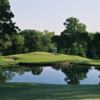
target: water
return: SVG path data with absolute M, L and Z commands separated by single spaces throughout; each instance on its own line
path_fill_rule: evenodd
M 0 83 L 18 82 L 22 82 L 35 83 L 39 83 L 56 84 L 100 84 L 100 68 L 89 67 L 77 65 L 66 65 L 62 66 L 59 66 L 61 67 L 55 66 L 44 66 L 46 67 L 40 66 L 32 66 L 28 67 L 30 66 L 24 67 L 20 66 L 14 67 L 5 68 L 5 67 L 0 68 Z

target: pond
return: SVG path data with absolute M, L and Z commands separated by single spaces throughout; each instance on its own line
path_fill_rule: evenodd
M 66 65 L 60 66 L 62 65 L 50 66 L 24 66 L 2 67 L 0 69 L 0 83 L 4 83 L 17 82 L 36 83 L 40 83 L 51 84 L 100 84 L 100 68 L 96 68 L 92 66 L 85 66 L 81 65 L 69 64 L 70 65 Z

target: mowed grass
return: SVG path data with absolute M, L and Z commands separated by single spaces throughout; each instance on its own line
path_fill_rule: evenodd
M 13 65 L 15 64 L 15 61 L 13 59 L 7 58 L 3 56 L 0 56 L 0 66 L 4 66 Z
M 23 83 L 9 83 L 7 84 L 0 84 L 0 100 L 100 100 L 100 86 L 98 85 L 79 85 L 75 86 L 69 85 L 70 86 L 64 85 L 57 85 L 41 84 L 31 84 L 25 83 L 27 84 Z
M 24 63 L 29 63 L 38 64 L 38 63 L 40 64 L 45 63 L 43 64 L 47 63 L 45 64 L 49 63 L 64 62 L 74 63 L 81 64 L 95 65 L 98 66 L 100 65 L 100 60 L 94 60 L 83 57 L 72 55 L 58 54 L 43 52 L 31 52 L 33 53 L 19 54 L 7 56 L 3 57 L 5 56 L 1 56 L 0 59 L 0 65 L 7 65 L 11 64 Z
M 100 66 L 100 59 L 96 60 L 91 60 L 87 62 L 87 64 L 96 65 Z
M 16 59 L 17 62 L 21 62 L 32 63 L 43 63 L 56 62 L 60 62 L 64 61 L 73 62 L 83 60 L 90 60 L 82 57 L 71 55 L 58 54 L 43 52 L 31 52 L 33 53 L 21 54 L 20 54 L 9 56 L 9 58 Z

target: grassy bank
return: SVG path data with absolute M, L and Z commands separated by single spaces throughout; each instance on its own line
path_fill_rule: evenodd
M 90 60 L 82 57 L 70 55 L 58 54 L 49 53 L 45 52 L 32 52 L 34 53 L 20 54 L 9 56 L 10 59 L 15 59 L 17 63 L 18 62 L 21 62 L 26 63 L 24 62 L 29 63 L 46 63 L 61 62 L 65 61 L 72 62 L 81 61 Z
M 0 56 L 0 66 L 7 66 L 16 64 L 15 60 L 2 56 Z
M 20 84 L 16 83 L 18 84 L 8 83 L 10 84 L 0 84 L 0 100 L 100 100 L 100 86 L 98 85 L 99 86 L 93 85 L 88 85 L 90 86 L 86 85 L 74 86 L 56 85 L 50 85 L 44 84 L 46 85 L 40 84 Z
M 65 62 L 76 63 L 82 64 L 95 65 L 100 65 L 100 60 L 91 60 L 83 57 L 72 55 L 57 54 L 50 53 L 44 52 L 33 52 L 31 53 L 23 54 L 19 54 L 7 56 L 3 57 L 5 56 L 1 56 L 0 59 L 0 65 L 16 64 L 19 63 L 30 63 L 37 64 L 41 63 L 40 64 L 42 63 L 46 64 L 44 63 L 51 63 L 62 62 L 67 61 Z

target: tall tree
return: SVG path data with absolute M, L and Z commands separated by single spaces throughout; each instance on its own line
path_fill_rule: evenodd
M 0 0 L 0 49 L 4 49 L 7 48 L 12 45 L 11 40 L 10 42 L 12 34 L 18 33 L 16 32 L 20 29 L 16 26 L 15 25 L 15 24 L 12 20 L 12 19 L 14 16 L 15 15 L 11 12 L 10 7 L 10 5 L 8 0 Z
M 47 30 L 46 29 L 43 33 L 42 39 L 42 43 L 43 47 L 42 46 L 43 50 L 44 51 L 53 52 L 54 46 L 54 44 L 50 42 L 53 42 L 51 40 L 54 35 L 54 32 L 50 32 Z
M 66 20 L 64 23 L 64 25 L 66 29 L 61 33 L 66 34 L 67 34 L 71 36 L 75 34 L 75 33 L 79 33 L 86 32 L 86 25 L 82 23 L 80 23 L 79 19 L 72 17 L 70 17 L 67 19 Z
M 94 54 L 94 58 L 100 58 L 100 33 L 98 32 L 94 34 L 94 37 L 92 43 L 92 53 Z
M 16 27 L 14 22 L 12 22 L 12 17 L 13 19 L 14 15 L 11 11 L 10 9 L 10 5 L 8 0 L 0 0 L 0 35 L 4 36 L 6 34 L 11 34 L 15 32 L 17 32 L 18 28 L 19 27 Z
M 42 49 L 42 32 L 34 30 L 25 30 L 20 33 L 24 38 L 25 43 L 24 44 L 24 51 L 26 52 L 39 51 Z
M 52 37 L 52 42 L 55 43 L 55 44 L 57 48 L 57 52 L 59 53 L 61 48 L 61 43 L 60 39 L 61 39 L 59 35 L 56 35 Z
M 80 23 L 79 19 L 72 17 L 71 17 L 67 19 L 66 20 L 64 23 L 65 29 L 61 34 L 62 39 L 63 37 L 62 41 L 63 41 L 61 45 L 62 47 L 63 45 L 63 51 L 66 53 L 70 54 L 74 54 L 84 56 L 85 54 L 84 55 L 85 50 L 84 52 L 85 48 L 84 49 L 85 44 L 85 40 L 84 37 L 87 37 L 88 35 L 86 31 L 86 25 L 82 23 Z

